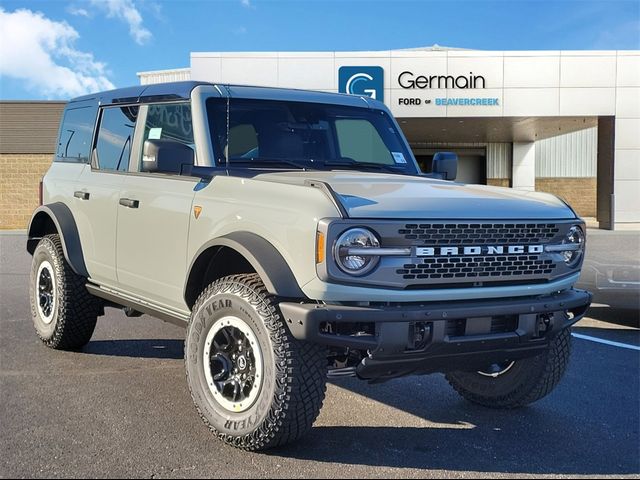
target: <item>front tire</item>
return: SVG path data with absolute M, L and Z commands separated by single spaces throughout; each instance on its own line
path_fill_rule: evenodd
M 75 273 L 65 259 L 59 235 L 53 234 L 42 237 L 33 254 L 30 283 L 30 297 L 32 318 L 36 332 L 46 346 L 56 349 L 71 350 L 80 348 L 89 342 L 96 325 L 99 309 L 99 301 L 86 290 L 86 278 Z
M 278 308 L 277 298 L 269 294 L 257 274 L 227 276 L 211 284 L 201 293 L 192 310 L 185 342 L 185 364 L 188 384 L 198 412 L 205 423 L 222 441 L 244 450 L 262 450 L 292 442 L 308 432 L 319 413 L 325 395 L 327 362 L 325 350 L 320 346 L 295 339 L 289 331 Z
M 489 408 L 506 409 L 522 407 L 532 403 L 548 395 L 558 384 L 565 372 L 569 361 L 571 350 L 571 338 L 570 327 L 560 331 L 550 343 L 548 350 L 544 353 L 535 357 L 509 362 L 483 372 L 452 372 L 447 374 L 446 378 L 453 388 L 464 398 L 469 401 Z

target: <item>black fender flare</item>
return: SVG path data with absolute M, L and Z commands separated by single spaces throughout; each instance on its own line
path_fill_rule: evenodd
M 41 238 L 50 233 L 46 228 L 48 219 L 53 223 L 60 237 L 65 258 L 72 269 L 76 274 L 86 277 L 89 277 L 84 258 L 79 235 L 76 223 L 72 213 L 68 206 L 60 202 L 57 202 L 40 206 L 33 212 L 28 228 L 27 251 L 32 255 Z
M 303 293 L 290 267 L 277 249 L 269 242 L 260 236 L 250 232 L 239 231 L 231 233 L 208 241 L 198 250 L 191 261 L 187 275 L 183 294 L 186 299 L 194 266 L 202 253 L 213 247 L 226 247 L 234 250 L 245 258 L 262 279 L 269 293 L 288 298 L 306 298 Z

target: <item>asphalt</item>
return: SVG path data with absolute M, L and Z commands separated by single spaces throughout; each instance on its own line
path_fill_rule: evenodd
M 0 234 L 0 477 L 149 477 L 154 478 L 211 477 L 398 477 L 501 477 L 556 476 L 638 477 L 640 470 L 640 343 L 637 308 L 623 310 L 600 303 L 573 329 L 576 333 L 637 347 L 625 348 L 574 338 L 571 364 L 564 379 L 552 394 L 530 407 L 512 411 L 492 411 L 466 403 L 455 394 L 441 375 L 398 379 L 382 385 L 370 385 L 350 378 L 329 383 L 325 405 L 311 433 L 297 444 L 265 453 L 246 453 L 219 443 L 200 421 L 188 393 L 182 362 L 184 330 L 147 316 L 127 319 L 119 310 L 108 309 L 88 346 L 81 352 L 59 352 L 44 347 L 36 337 L 31 323 L 27 290 L 30 258 L 24 251 L 24 234 Z M 636 232 L 619 234 L 597 232 L 590 236 L 590 261 L 610 260 L 614 250 L 624 268 L 639 262 L 640 234 Z

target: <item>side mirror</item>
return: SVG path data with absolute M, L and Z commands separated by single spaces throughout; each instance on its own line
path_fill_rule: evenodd
M 194 152 L 192 148 L 180 142 L 167 139 L 149 139 L 144 142 L 141 172 L 182 174 L 188 172 L 190 168 L 194 166 Z
M 458 156 L 452 152 L 438 152 L 433 156 L 432 167 L 432 173 L 440 178 L 444 180 L 455 180 L 457 175 Z

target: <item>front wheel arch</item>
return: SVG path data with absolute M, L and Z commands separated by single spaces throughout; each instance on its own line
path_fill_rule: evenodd
M 233 274 L 252 273 L 257 273 L 263 282 L 268 292 L 283 298 L 306 298 L 286 261 L 277 249 L 269 242 L 263 238 L 250 232 L 236 232 L 211 240 L 203 245 L 196 254 L 189 268 L 184 290 L 184 299 L 187 306 L 191 309 L 202 290 L 214 280 Z

